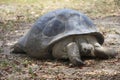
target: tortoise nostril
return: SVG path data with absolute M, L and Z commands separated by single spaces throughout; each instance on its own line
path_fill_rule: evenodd
M 85 48 L 83 48 L 83 52 L 86 53 L 87 53 L 87 49 Z

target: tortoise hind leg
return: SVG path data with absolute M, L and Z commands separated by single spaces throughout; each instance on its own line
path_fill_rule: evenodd
M 19 53 L 24 54 L 25 52 L 22 48 L 17 42 L 15 45 L 11 47 L 11 53 L 17 53 L 15 54 Z

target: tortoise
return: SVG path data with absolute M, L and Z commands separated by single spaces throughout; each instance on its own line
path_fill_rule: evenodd
M 48 59 L 52 58 L 59 59 L 69 59 L 72 64 L 77 66 L 79 65 L 83 65 L 85 64 L 83 60 L 80 58 L 85 57 L 94 57 L 102 59 L 106 59 L 113 58 L 117 55 L 117 51 L 113 50 L 115 49 L 105 47 L 101 47 L 104 42 L 104 36 L 100 33 L 98 29 L 94 24 L 91 19 L 84 14 L 72 9 L 57 9 L 59 10 L 52 11 L 47 13 L 39 18 L 32 27 L 27 34 L 20 38 L 18 42 L 14 45 L 12 53 L 27 53 L 29 56 L 41 59 Z

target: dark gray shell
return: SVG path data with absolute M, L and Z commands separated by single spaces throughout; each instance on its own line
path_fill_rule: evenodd
M 99 43 L 102 44 L 104 41 L 104 39 L 102 35 L 97 29 L 95 25 L 93 23 L 88 17 L 81 13 L 77 11 L 69 9 L 60 9 L 48 13 L 39 18 L 27 34 L 22 38 L 20 40 L 18 43 L 19 43 L 22 48 L 23 46 L 23 50 L 32 56 L 37 57 L 41 57 L 47 55 L 48 50 L 51 48 L 51 45 L 63 38 L 74 35 L 78 35 L 85 34 L 95 35 Z M 45 54 L 42 54 L 43 53 Z

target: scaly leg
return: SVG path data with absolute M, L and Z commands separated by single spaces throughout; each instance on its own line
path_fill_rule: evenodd
M 67 47 L 67 51 L 69 59 L 72 63 L 72 64 L 77 66 L 84 65 L 84 63 L 81 59 L 81 57 L 79 51 L 78 45 L 74 42 L 72 42 L 68 44 Z
M 96 43 L 95 46 L 95 53 L 94 51 L 95 56 L 102 59 L 106 59 L 113 58 L 118 54 L 116 50 L 115 52 L 115 50 L 110 48 L 102 47 L 100 44 Z

